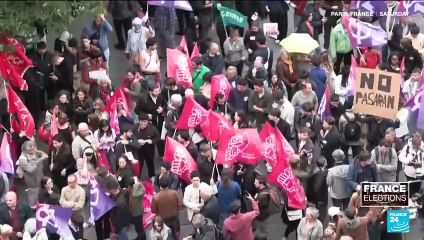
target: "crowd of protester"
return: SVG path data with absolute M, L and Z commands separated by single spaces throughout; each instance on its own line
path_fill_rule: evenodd
M 38 134 L 34 139 L 13 131 L 7 109 L 5 88 L 1 87 L 0 104 L 0 122 L 17 146 L 16 175 L 2 173 L 0 180 L 0 239 L 60 239 L 59 235 L 35 228 L 35 208 L 40 202 L 72 209 L 73 213 L 69 223 L 75 239 L 84 239 L 84 230 L 93 226 L 97 239 L 128 239 L 127 228 L 134 224 L 138 239 L 161 240 L 182 239 L 210 240 L 227 239 L 236 240 L 271 239 L 272 224 L 281 224 L 283 240 L 293 233 L 299 240 L 344 239 L 402 239 L 402 234 L 386 232 L 386 216 L 388 208 L 365 208 L 360 205 L 360 182 L 394 182 L 405 176 L 408 181 L 422 181 L 424 177 L 422 132 L 413 130 L 407 136 L 397 137 L 395 129 L 400 126 L 398 121 L 354 113 L 349 79 L 352 53 L 361 67 L 399 73 L 401 60 L 405 61 L 404 75 L 405 82 L 400 97 L 406 102 L 419 91 L 424 52 L 424 36 L 417 25 L 407 17 L 400 20 L 388 19 L 391 30 L 386 28 L 386 22 L 380 26 L 392 36 L 383 48 L 353 49 L 347 34 L 335 12 L 349 10 L 350 1 L 254 1 L 244 4 L 233 1 L 214 1 L 248 16 L 249 29 L 230 25 L 224 26 L 211 1 L 189 1 L 194 12 L 165 7 L 149 7 L 149 20 L 138 14 L 147 5 L 133 1 L 109 1 L 107 9 L 113 20 L 111 25 L 102 13 L 82 28 L 81 35 L 74 37 L 65 31 L 54 41 L 54 52 L 48 51 L 46 42 L 39 40 L 34 51 L 27 52 L 35 65 L 23 75 L 29 86 L 28 92 L 17 91 L 35 119 Z M 297 152 L 289 158 L 289 163 L 296 177 L 300 180 L 308 201 L 308 208 L 294 209 L 288 206 L 286 195 L 267 183 L 267 175 L 271 170 L 270 166 L 261 172 L 262 160 L 257 166 L 238 163 L 234 166 L 214 168 L 214 153 L 219 143 L 210 144 L 199 129 L 177 131 L 176 126 L 187 99 L 192 98 L 207 110 L 211 96 L 211 77 L 225 74 L 233 89 L 228 99 L 222 94 L 216 94 L 212 110 L 225 116 L 236 129 L 253 128 L 260 130 L 267 123 L 279 130 Z M 289 53 L 283 48 L 279 54 L 273 50 L 259 25 L 260 19 L 279 23 L 277 43 L 288 36 L 289 8 L 294 8 L 295 31 L 309 34 L 316 40 L 323 34 L 324 40 L 319 51 L 309 54 Z M 192 58 L 192 89 L 184 87 L 161 71 L 167 48 L 176 48 L 177 35 L 185 35 L 190 54 L 197 41 L 200 53 Z M 184 146 L 198 165 L 198 170 L 190 173 L 191 184 L 187 184 L 171 170 L 171 164 L 163 160 L 166 136 L 173 138 Z M 98 182 L 117 205 L 94 223 L 88 220 L 89 174 L 94 174 Z M 113 31 L 119 40 L 114 47 L 128 57 L 128 70 L 122 70 L 123 79 L 92 79 L 89 72 L 104 69 L 109 73 L 112 57 L 109 47 Z M 118 106 L 119 132 L 115 132 L 110 123 L 110 115 L 103 109 L 112 96 L 115 86 L 120 86 L 128 99 L 130 114 Z M 317 114 L 326 86 L 330 86 L 330 116 L 323 119 Z M 150 206 L 144 206 L 141 200 L 145 191 L 142 180 L 151 182 L 156 192 Z M 181 209 L 187 212 L 187 219 L 194 226 L 192 235 L 180 235 Z M 150 228 L 145 230 L 142 223 L 145 207 L 156 214 Z M 58 133 L 43 143 L 42 134 L 51 130 L 53 118 L 57 119 Z M 99 150 L 104 150 L 110 169 L 98 164 Z M 218 33 L 219 42 L 211 42 L 209 35 L 212 30 Z M 136 171 L 136 165 L 147 168 L 147 177 Z M 25 193 L 17 195 L 17 185 L 24 185 Z M 275 223 L 274 214 L 281 214 L 282 223 Z M 387 1 L 389 7 L 399 2 Z M 275 64 L 273 55 L 279 55 Z M 413 192 L 420 192 L 419 186 Z

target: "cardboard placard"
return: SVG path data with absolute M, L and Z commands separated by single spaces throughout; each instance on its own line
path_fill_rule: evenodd
M 354 111 L 358 113 L 368 114 L 385 118 L 395 120 L 398 109 L 400 93 L 401 75 L 375 69 L 357 68 L 354 102 Z
M 272 38 L 277 39 L 277 38 L 279 34 L 278 27 L 278 23 L 264 23 L 263 25 L 263 29 L 265 36 L 268 36 Z

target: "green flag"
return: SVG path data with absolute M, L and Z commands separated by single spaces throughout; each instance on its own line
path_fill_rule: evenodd
M 224 26 L 231 24 L 241 27 L 245 28 L 248 24 L 247 21 L 247 17 L 242 14 L 239 12 L 230 8 L 225 7 L 221 6 L 217 6 L 217 7 L 221 14 L 222 19 Z

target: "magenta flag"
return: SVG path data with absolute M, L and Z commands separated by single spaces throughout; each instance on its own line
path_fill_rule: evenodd
M 115 202 L 108 196 L 107 196 L 105 192 L 98 183 L 94 176 L 91 176 L 89 181 L 90 187 L 90 220 L 97 220 L 107 212 L 114 207 L 115 207 Z

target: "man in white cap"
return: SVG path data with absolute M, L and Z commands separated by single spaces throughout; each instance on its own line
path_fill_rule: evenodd
M 180 116 L 180 109 L 182 105 L 182 96 L 178 94 L 174 94 L 171 96 L 171 100 L 168 109 L 165 121 L 166 135 L 170 137 L 174 137 L 176 132 L 176 128 L 175 127 L 177 123 Z
M 155 32 L 151 26 L 146 21 L 146 27 L 142 26 L 144 21 L 140 18 L 136 17 L 132 22 L 133 27 L 128 32 L 128 40 L 126 46 L 125 53 L 128 59 L 132 60 L 134 66 L 139 66 L 139 57 L 141 52 L 146 49 L 146 45 L 147 39 L 155 36 Z
M 88 147 L 93 147 L 94 141 L 93 136 L 92 138 L 92 133 L 89 129 L 87 123 L 80 123 L 78 126 L 78 130 L 76 135 L 72 143 L 72 154 L 75 160 L 83 156 L 84 150 Z

